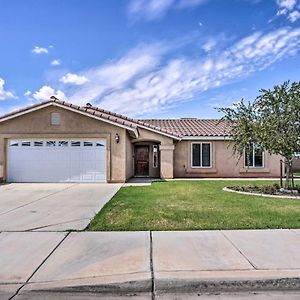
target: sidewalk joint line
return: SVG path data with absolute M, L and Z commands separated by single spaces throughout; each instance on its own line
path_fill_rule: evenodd
M 17 290 L 14 295 L 9 298 L 9 300 L 11 300 L 17 296 L 22 288 L 25 286 L 38 271 L 42 266 L 50 257 L 56 250 L 64 241 L 70 234 L 72 232 L 68 232 L 63 238 L 53 249 L 39 265 L 27 279 Z
M 220 230 L 221 234 L 225 237 L 226 241 L 227 239 L 231 245 L 243 256 L 254 269 L 254 270 L 258 270 L 258 269 L 250 260 L 231 240 L 222 230 Z
M 154 275 L 153 260 L 153 242 L 152 231 L 150 231 L 150 262 L 151 278 L 152 283 L 151 290 L 152 300 L 154 300 L 156 299 L 155 290 L 155 279 Z
M 25 232 L 29 232 L 37 230 L 44 228 L 52 227 L 55 226 L 60 225 L 64 225 L 70 223 L 76 222 L 84 220 L 90 220 L 90 218 L 78 218 L 80 219 L 75 219 L 63 222 L 50 224 L 49 225 L 45 225 L 41 226 L 28 229 L 25 230 Z M 65 231 L 69 231 L 67 230 L 61 230 L 62 232 Z M 52 230 L 55 232 L 57 232 L 57 230 Z

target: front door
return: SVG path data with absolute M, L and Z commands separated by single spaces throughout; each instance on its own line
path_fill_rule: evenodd
M 135 146 L 135 176 L 149 176 L 149 146 Z

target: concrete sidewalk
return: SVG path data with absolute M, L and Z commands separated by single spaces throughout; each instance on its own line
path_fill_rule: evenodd
M 95 299 L 100 293 L 109 299 L 122 295 L 134 295 L 138 299 L 151 299 L 154 294 L 156 298 L 169 299 L 176 293 L 187 293 L 206 294 L 205 299 L 222 299 L 210 294 L 227 293 L 254 292 L 287 290 L 297 297 L 300 290 L 300 230 L 244 230 L 242 231 L 201 231 L 179 232 L 79 232 L 65 233 L 43 232 L 10 232 L 0 234 L 0 299 L 52 299 L 51 294 L 56 299 Z M 186 299 L 185 295 L 181 298 L 176 295 L 176 299 Z

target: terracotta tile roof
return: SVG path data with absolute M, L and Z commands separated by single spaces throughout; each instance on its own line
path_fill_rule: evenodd
M 51 103 L 56 103 L 60 105 L 74 109 L 91 115 L 92 116 L 96 116 L 118 124 L 123 125 L 130 128 L 136 129 L 137 125 L 130 121 L 129 120 L 128 118 L 124 117 L 119 117 L 121 116 L 104 110 L 98 109 L 96 110 L 89 107 L 84 107 L 76 105 L 63 101 L 60 100 L 54 97 L 51 97 L 50 100 L 31 105 L 4 115 L 0 117 L 0 121 L 21 113 L 28 111 L 28 110 L 37 109 Z
M 130 118 L 120 114 L 113 113 L 109 111 L 93 106 L 89 106 L 88 109 L 90 111 L 97 111 L 106 113 L 115 116 L 116 118 L 125 119 L 133 123 L 134 124 L 143 126 L 169 135 L 178 137 L 180 138 L 184 136 L 224 136 L 228 135 L 228 127 L 224 121 L 220 122 L 220 119 L 198 119 L 194 118 L 178 119 L 138 119 Z
M 138 125 L 146 127 L 153 130 L 159 131 L 159 132 L 174 136 L 175 137 L 180 138 L 180 135 L 170 132 L 167 130 L 163 128 L 161 128 L 152 124 L 150 124 L 141 120 L 136 119 L 132 118 L 119 114 L 111 112 L 107 110 L 101 109 L 101 108 L 90 105 L 89 106 L 85 106 L 82 108 L 84 108 L 90 113 L 96 114 L 96 115 L 100 113 L 106 114 L 110 116 L 112 116 L 116 118 L 116 120 L 126 120 L 126 121 L 131 123 L 134 126 L 138 127 Z
M 171 133 L 176 134 L 182 137 L 191 136 L 197 136 L 214 137 L 227 136 L 229 133 L 229 128 L 228 123 L 224 121 L 220 121 L 219 119 L 208 119 L 186 118 L 180 119 L 146 119 L 140 120 L 144 122 L 165 130 Z
M 129 128 L 136 129 L 140 126 L 171 136 L 178 139 L 188 136 L 206 136 L 215 137 L 228 135 L 228 127 L 225 122 L 219 123 L 219 120 L 197 119 L 190 118 L 184 119 L 135 119 L 90 105 L 82 106 L 75 105 L 58 99 L 53 96 L 49 99 L 50 100 L 31 105 L 4 115 L 0 117 L 0 121 L 6 119 L 33 109 L 37 109 L 51 103 L 56 103 L 62 106 L 68 107 L 109 121 Z

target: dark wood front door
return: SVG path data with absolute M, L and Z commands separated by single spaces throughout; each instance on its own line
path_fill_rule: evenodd
M 135 146 L 135 176 L 149 176 L 149 146 Z

